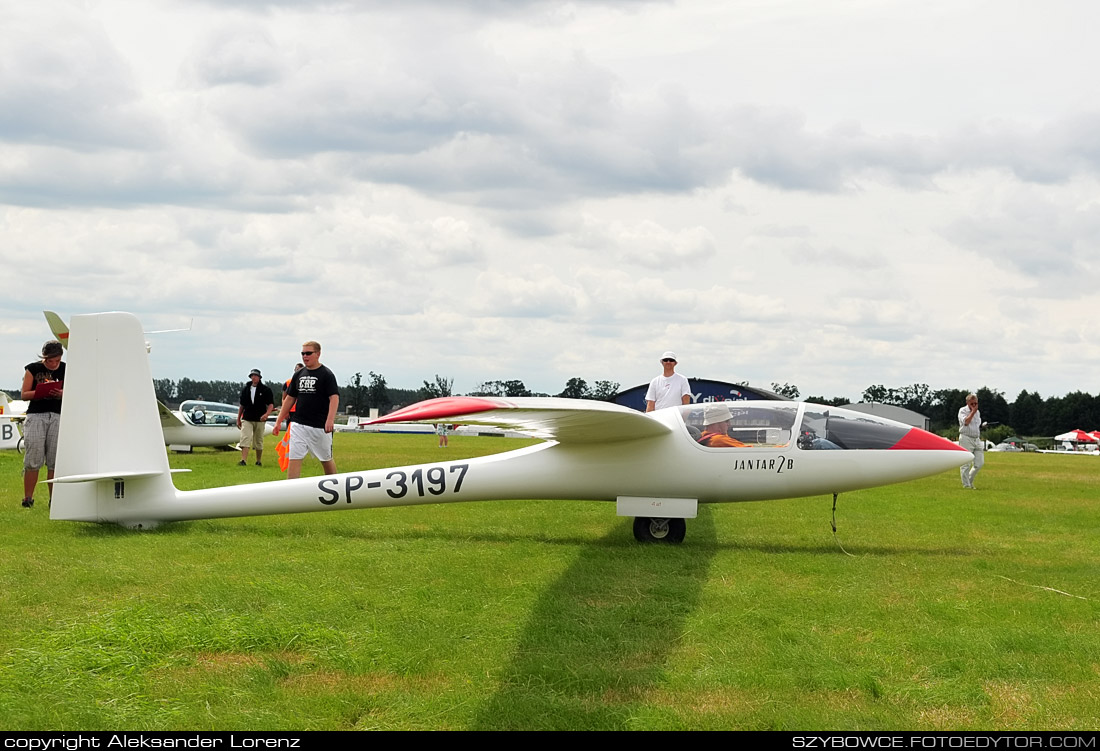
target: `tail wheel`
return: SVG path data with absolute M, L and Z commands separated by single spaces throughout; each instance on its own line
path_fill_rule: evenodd
M 636 517 L 633 524 L 634 537 L 640 542 L 650 542 L 679 543 L 683 541 L 686 531 L 686 521 L 681 518 L 658 518 Z

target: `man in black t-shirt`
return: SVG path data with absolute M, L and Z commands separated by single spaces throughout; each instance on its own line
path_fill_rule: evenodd
M 295 428 L 291 431 L 288 458 L 287 479 L 293 479 L 300 477 L 302 459 L 310 452 L 321 461 L 326 474 L 333 474 L 337 472 L 332 452 L 332 436 L 339 403 L 339 390 L 335 375 L 319 361 L 321 348 L 318 342 L 308 341 L 303 344 L 301 354 L 304 367 L 295 372 L 286 391 L 274 429 L 274 435 L 278 435 L 280 427 L 293 407 Z

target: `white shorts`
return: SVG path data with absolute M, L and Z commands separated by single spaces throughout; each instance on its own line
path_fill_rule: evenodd
M 303 460 L 308 453 L 312 453 L 319 461 L 327 462 L 332 460 L 332 434 L 325 432 L 323 428 L 317 428 L 294 423 L 290 433 L 289 447 L 287 456 L 288 460 Z

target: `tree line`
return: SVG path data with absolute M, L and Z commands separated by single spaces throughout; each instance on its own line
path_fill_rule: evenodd
M 371 409 L 378 409 L 381 415 L 395 408 L 426 399 L 453 396 L 453 380 L 436 374 L 432 381 L 425 380 L 419 389 L 394 388 L 388 385 L 384 376 L 370 371 L 366 376 L 357 371 L 340 390 L 342 412 L 360 415 L 368 414 Z M 568 398 L 610 401 L 619 391 L 619 383 L 605 380 L 596 381 L 591 387 L 583 378 L 569 378 L 561 392 L 554 394 L 530 391 L 521 380 L 501 380 L 485 381 L 465 395 L 511 397 L 534 396 L 559 396 Z M 154 379 L 153 384 L 157 399 L 166 404 L 177 404 L 189 400 L 203 400 L 237 405 L 244 385 L 241 381 L 211 380 L 201 381 L 182 377 L 177 381 L 170 379 Z M 285 383 L 267 380 L 265 384 L 273 390 L 277 405 L 281 400 Z
M 1100 429 L 1100 397 L 1081 391 L 1043 398 L 1038 392 L 1023 390 L 1009 403 L 1002 391 L 984 386 L 976 391 L 984 421 L 998 424 L 988 433 L 991 440 L 1014 434 L 1021 436 L 1052 436 L 1077 428 L 1088 430 Z M 389 387 L 383 375 L 371 371 L 365 377 L 358 371 L 341 390 L 341 410 L 364 416 L 374 407 L 382 414 L 420 400 L 454 395 L 452 379 L 437 375 L 416 389 Z M 919 383 L 891 388 L 881 384 L 869 386 L 861 394 L 862 401 L 898 406 L 929 417 L 932 432 L 951 436 L 957 432 L 957 414 L 970 390 L 964 389 L 932 389 L 926 384 Z M 484 381 L 465 395 L 510 397 L 545 396 L 611 401 L 621 388 L 619 383 L 600 379 L 591 384 L 575 376 L 556 394 L 531 391 L 520 379 Z M 200 380 L 182 379 L 153 379 L 157 400 L 174 405 L 187 400 L 200 399 L 237 405 L 244 381 Z M 797 400 L 801 393 L 796 385 L 772 383 L 772 391 Z M 839 406 L 850 402 L 843 397 L 806 396 L 803 401 Z M 285 383 L 266 380 L 279 403 Z M 20 398 L 17 390 L 10 393 L 13 398 Z
M 1049 437 L 1078 428 L 1089 430 L 1100 429 L 1100 395 L 1094 396 L 1077 390 L 1061 397 L 1052 396 L 1044 398 L 1036 391 L 1021 390 L 1013 402 L 1009 402 L 1002 391 L 984 386 L 975 391 L 983 421 L 994 424 L 986 436 L 993 441 L 1012 435 Z M 862 402 L 876 402 L 905 408 L 929 417 L 931 431 L 953 437 L 958 431 L 957 414 L 970 390 L 964 389 L 932 389 L 926 384 L 919 383 L 895 388 L 878 385 L 869 386 L 862 394 Z M 848 401 L 808 396 L 806 401 L 839 405 Z

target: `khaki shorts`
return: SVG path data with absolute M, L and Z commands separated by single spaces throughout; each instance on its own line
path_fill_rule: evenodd
M 261 421 L 250 421 L 242 420 L 240 444 L 242 448 L 248 447 L 258 450 L 263 450 L 264 446 L 263 443 L 265 427 L 265 422 Z

